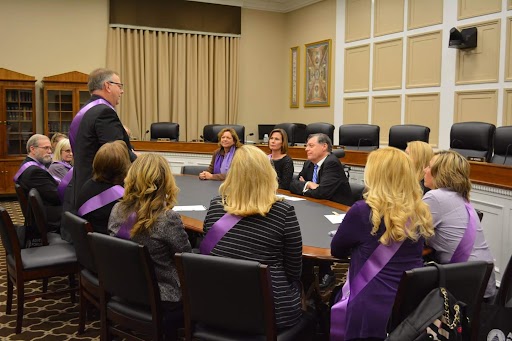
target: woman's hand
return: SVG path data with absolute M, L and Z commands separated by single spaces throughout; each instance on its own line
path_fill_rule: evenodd
M 202 180 L 210 180 L 214 177 L 213 176 L 210 172 L 206 171 L 204 171 L 199 174 L 199 178 Z

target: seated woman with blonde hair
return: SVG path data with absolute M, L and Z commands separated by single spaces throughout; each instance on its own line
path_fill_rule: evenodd
M 183 314 L 178 274 L 174 260 L 174 254 L 178 252 L 191 252 L 191 247 L 181 219 L 180 215 L 172 210 L 175 204 L 179 190 L 176 184 L 170 168 L 165 158 L 157 154 L 145 153 L 138 157 L 133 163 L 125 179 L 125 192 L 121 201 L 113 207 L 108 226 L 110 234 L 125 239 L 129 239 L 147 247 L 154 264 L 155 271 L 160 291 L 164 316 L 162 324 L 165 330 L 166 339 L 175 340 L 177 336 L 177 329 L 183 326 Z
M 300 280 L 302 265 L 302 238 L 294 207 L 276 196 L 278 185 L 276 172 L 272 166 L 267 155 L 257 147 L 245 145 L 239 148 L 233 159 L 230 170 L 225 181 L 219 188 L 220 195 L 212 199 L 204 223 L 205 237 L 200 246 L 201 253 L 217 256 L 258 261 L 269 266 L 271 276 L 277 327 L 284 328 L 296 324 L 302 316 L 301 301 L 301 289 Z M 219 228 L 221 217 L 235 218 L 229 229 L 220 240 L 215 240 L 216 233 L 209 233 L 210 230 Z
M 204 171 L 199 174 L 199 178 L 203 180 L 216 180 L 221 181 L 225 180 L 227 172 L 230 168 L 231 163 L 237 149 L 242 146 L 242 144 L 236 132 L 233 128 L 224 128 L 219 132 L 218 137 L 219 142 L 218 143 L 219 147 L 213 154 L 211 162 L 207 170 Z
M 427 244 L 435 250 L 435 260 L 442 264 L 480 260 L 493 263 L 494 259 L 485 238 L 483 230 L 475 210 L 470 202 L 471 183 L 469 178 L 470 172 L 470 165 L 467 159 L 455 151 L 444 150 L 436 153 L 425 170 L 425 186 L 432 189 L 424 195 L 423 199 L 429 206 L 433 219 L 435 235 L 427 240 Z M 488 300 L 494 296 L 496 289 L 495 275 L 493 270 L 484 296 Z
M 71 148 L 69 139 L 63 137 L 56 145 L 53 156 L 51 165 L 49 166 L 48 171 L 55 178 L 62 180 L 72 167 L 73 158 L 73 154 Z
M 430 190 L 429 188 L 425 187 L 424 182 L 424 170 L 428 165 L 434 154 L 432 147 L 429 144 L 422 141 L 412 141 L 407 143 L 407 147 L 405 151 L 409 156 L 412 159 L 418 180 L 422 188 L 424 194 Z
M 341 258 L 351 257 L 347 283 L 340 292 L 346 299 L 345 292 L 350 291 L 349 299 L 341 300 L 339 296 L 331 310 L 331 340 L 339 340 L 344 325 L 345 340 L 384 340 L 386 336 L 386 325 L 392 309 L 400 279 L 404 271 L 423 266 L 422 253 L 425 238 L 432 236 L 433 232 L 431 216 L 428 207 L 422 200 L 422 192 L 411 159 L 402 151 L 396 148 L 388 147 L 371 152 L 368 157 L 364 174 L 364 180 L 367 192 L 363 195 L 364 199 L 353 204 L 340 225 L 331 243 L 331 253 L 334 257 Z M 344 302 L 348 302 L 345 315 L 338 309 Z

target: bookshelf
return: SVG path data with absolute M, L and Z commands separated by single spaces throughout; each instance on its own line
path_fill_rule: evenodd
M 57 132 L 68 134 L 70 125 L 73 118 L 82 106 L 89 100 L 90 96 L 87 86 L 88 76 L 89 75 L 76 71 L 45 77 L 42 79 L 43 85 L 44 109 L 44 134 L 50 137 Z

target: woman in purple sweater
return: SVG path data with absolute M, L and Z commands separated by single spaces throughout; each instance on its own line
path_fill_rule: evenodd
M 383 340 L 386 336 L 386 325 L 391 312 L 399 282 L 403 271 L 422 266 L 422 251 L 425 237 L 433 235 L 432 220 L 428 207 L 422 200 L 422 192 L 411 160 L 405 153 L 395 148 L 383 148 L 370 153 L 365 170 L 364 179 L 367 190 L 363 200 L 357 201 L 347 213 L 331 243 L 331 253 L 334 257 L 343 258 L 351 255 L 349 278 L 351 282 L 374 251 L 380 244 L 389 245 L 395 242 L 403 242 L 391 259 L 383 268 L 359 293 L 356 297 L 349 299 L 346 316 L 345 340 Z

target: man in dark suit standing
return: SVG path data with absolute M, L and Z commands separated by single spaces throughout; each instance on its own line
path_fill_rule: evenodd
M 298 194 L 318 199 L 325 199 L 348 205 L 352 205 L 352 195 L 349 184 L 342 165 L 338 158 L 332 154 L 332 143 L 329 137 L 322 133 L 309 135 L 306 147 L 306 151 L 308 159 L 304 164 L 303 168 L 297 180 L 293 180 L 290 185 L 290 191 L 295 194 Z
M 91 98 L 74 118 L 71 125 L 69 136 L 74 156 L 73 176 L 65 196 L 65 209 L 75 208 L 75 200 L 83 184 L 92 177 L 92 163 L 97 151 L 105 143 L 117 140 L 121 140 L 126 143 L 130 156 L 131 161 L 135 161 L 136 157 L 127 134 L 115 110 L 115 106 L 119 104 L 120 98 L 124 92 L 120 77 L 116 72 L 108 69 L 95 69 L 89 76 L 88 86 Z
M 51 142 L 47 136 L 39 134 L 34 134 L 27 142 L 27 155 L 15 177 L 15 181 L 19 184 L 28 198 L 28 191 L 33 188 L 37 189 L 43 201 L 46 211 L 49 231 L 58 231 L 60 227 L 60 223 L 62 212 L 62 208 L 60 199 L 57 193 L 58 182 L 47 170 L 46 166 L 52 162 L 52 155 Z

